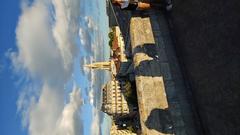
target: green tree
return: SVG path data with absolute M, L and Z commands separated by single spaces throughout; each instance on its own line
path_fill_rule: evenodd
M 109 39 L 109 47 L 112 48 L 113 38 L 114 40 L 114 34 L 112 30 L 111 33 L 110 31 L 108 35 Z

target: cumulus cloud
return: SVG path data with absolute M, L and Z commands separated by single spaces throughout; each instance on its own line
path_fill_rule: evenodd
M 80 39 L 80 43 L 87 52 L 91 54 L 84 58 L 82 64 L 86 64 L 96 61 L 101 61 L 103 51 L 103 37 L 99 31 L 101 28 L 98 23 L 96 23 L 99 18 L 94 18 L 89 14 L 85 14 L 87 10 L 82 14 L 80 14 L 80 4 L 80 0 L 35 0 L 30 2 L 29 0 L 23 0 L 22 7 L 22 13 L 19 19 L 16 31 L 16 36 L 18 51 L 14 52 L 10 51 L 8 55 L 11 59 L 15 71 L 28 80 L 26 85 L 21 92 L 17 103 L 18 111 L 21 115 L 23 120 L 23 126 L 28 128 L 29 134 L 34 135 L 76 135 L 83 134 L 83 126 L 81 122 L 81 118 L 80 113 L 83 102 L 81 98 L 80 88 L 74 87 L 69 97 L 69 101 L 66 101 L 65 91 L 66 93 L 65 85 L 71 78 L 73 71 L 73 65 L 75 56 L 77 56 L 79 52 L 75 41 Z M 95 77 L 100 75 L 93 71 L 86 69 L 82 69 L 90 82 L 87 94 L 88 96 L 88 102 L 95 107 L 92 112 L 92 117 L 93 121 L 91 125 L 92 135 L 98 135 L 100 132 L 99 126 L 101 122 L 101 116 L 99 120 L 99 111 L 95 108 L 99 108 L 99 87 L 100 78 Z M 89 1 L 85 0 L 84 7 Z
M 85 16 L 82 18 L 82 22 L 85 22 L 81 24 L 79 29 L 78 32 L 80 39 L 81 44 L 87 52 L 91 52 L 89 53 L 94 54 L 99 50 L 96 50 L 94 42 L 99 41 L 95 38 L 98 38 L 96 35 L 96 33 L 100 32 L 98 30 L 98 25 L 95 23 L 93 18 L 89 16 Z
M 64 107 L 62 110 L 61 106 L 65 105 L 60 103 L 62 102 L 58 100 L 64 100 L 60 98 L 59 99 L 59 94 L 58 92 L 53 90 L 48 90 L 52 88 L 45 87 L 43 91 L 38 103 L 33 103 L 30 109 L 30 120 L 29 133 L 32 135 L 50 135 L 48 134 L 57 135 L 76 135 L 81 134 L 83 128 L 81 123 L 79 122 L 81 121 L 79 113 L 80 108 L 82 104 L 81 96 L 80 95 L 80 91 L 78 88 L 74 88 L 72 92 L 69 94 L 70 100 Z
M 40 76 L 45 80 L 50 80 L 57 77 L 57 73 L 64 71 L 63 69 L 59 68 L 55 71 L 55 65 L 61 65 L 63 64 L 60 56 L 60 52 L 56 48 L 53 37 L 51 31 L 51 26 L 49 20 L 49 14 L 47 8 L 43 2 L 36 2 L 30 7 L 24 9 L 22 15 L 19 19 L 18 26 L 16 30 L 17 43 L 19 52 L 11 56 L 15 65 L 14 66 L 18 68 L 22 68 L 28 70 L 30 75 L 35 76 Z
M 32 104 L 29 114 L 29 133 L 32 135 L 45 135 L 52 134 L 54 135 L 55 130 L 57 130 L 56 125 L 58 123 L 56 123 L 61 116 L 61 115 L 64 105 L 62 101 L 64 101 L 64 97 L 62 93 L 57 91 L 55 88 L 52 88 L 45 84 L 41 90 L 42 91 L 40 96 L 39 100 L 35 100 Z
M 84 18 L 86 23 L 87 23 L 88 29 L 93 30 L 98 30 L 98 28 L 96 24 L 94 22 L 93 18 L 89 16 L 85 16 Z
M 92 35 L 87 27 L 84 26 L 86 25 L 82 26 L 79 28 L 79 32 L 80 42 L 82 46 L 83 46 L 85 50 L 91 54 L 93 54 L 94 50 L 91 49 L 91 43 L 93 39 L 93 35 Z
M 89 101 L 92 106 L 94 103 L 94 98 L 95 100 L 94 96 L 94 92 L 93 88 L 91 88 L 88 93 Z
M 80 42 L 83 46 L 84 45 L 86 44 L 86 38 L 87 40 L 86 34 L 87 36 L 86 31 L 83 30 L 83 28 L 79 28 L 79 32 Z
M 36 0 L 31 4 L 23 2 L 22 7 L 22 13 L 19 19 L 16 31 L 16 36 L 18 51 L 10 53 L 9 56 L 12 60 L 15 71 L 24 76 L 31 78 L 32 81 L 25 86 L 19 97 L 17 104 L 19 113 L 21 112 L 24 126 L 28 127 L 29 134 L 34 135 L 75 135 L 83 133 L 79 112 L 81 109 L 82 102 L 79 89 L 75 87 L 70 95 L 70 100 L 66 105 L 65 90 L 65 85 L 72 75 L 74 58 L 77 54 L 75 40 L 78 35 L 79 7 L 80 5 L 79 0 L 70 0 L 66 1 L 62 0 Z
M 75 54 L 76 48 L 76 46 L 73 46 L 75 39 L 77 36 L 77 34 L 79 26 L 79 22 L 78 20 L 80 15 L 79 13 L 80 1 L 78 0 L 71 0 L 67 1 L 61 0 L 53 0 L 53 4 L 55 8 L 56 16 L 55 15 L 56 22 L 53 30 L 53 34 L 56 42 L 57 42 L 58 47 L 60 50 L 62 58 L 63 58 L 64 64 L 65 69 L 71 69 L 72 62 L 73 56 L 72 54 Z
M 61 116 L 57 124 L 58 128 L 57 129 L 57 135 L 76 135 L 82 132 L 83 126 L 81 122 L 80 115 L 79 111 L 81 106 L 83 103 L 82 99 L 80 97 L 80 90 L 79 90 L 75 88 L 70 95 L 70 102 L 65 106 Z
M 92 116 L 94 120 L 91 124 L 91 135 L 99 135 L 100 133 L 100 128 L 99 124 L 100 126 L 99 115 L 99 110 L 95 108 L 93 108 L 92 112 Z

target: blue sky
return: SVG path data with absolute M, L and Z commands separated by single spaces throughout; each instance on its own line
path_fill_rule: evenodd
M 17 79 L 12 74 L 10 62 L 10 60 L 5 57 L 5 53 L 7 52 L 9 48 L 16 49 L 15 32 L 15 30 L 19 14 L 20 14 L 19 1 L 20 0 L 9 0 L 1 3 L 0 8 L 1 19 L 0 24 L 0 30 L 1 28 L 0 35 L 0 66 L 1 64 L 0 73 L 0 105 L 2 108 L 0 112 L 1 129 L 0 132 L 1 135 L 15 135 L 17 134 L 22 135 L 26 134 L 23 129 L 21 125 L 21 121 L 19 115 L 18 117 L 16 107 L 16 103 L 18 96 L 19 91 L 18 87 L 16 83 Z
M 82 65 L 88 63 L 95 61 L 101 61 L 107 59 L 108 54 L 103 54 L 110 48 L 107 48 L 107 35 L 108 31 L 105 7 L 105 2 L 96 0 L 90 3 L 86 0 L 73 0 L 69 2 L 67 6 L 58 1 L 54 1 L 54 5 L 36 0 L 33 4 L 19 3 L 22 1 L 16 0 L 10 0 L 1 2 L 0 9 L 1 13 L 0 30 L 1 28 L 0 37 L 0 102 L 2 109 L 0 113 L 1 128 L 0 135 L 23 135 L 28 134 L 37 135 L 40 129 L 43 134 L 52 134 L 48 127 L 56 128 L 54 132 L 68 133 L 75 134 L 100 134 L 100 132 L 107 131 L 109 122 L 105 115 L 99 111 L 100 105 L 100 90 L 101 86 L 107 79 L 107 77 L 101 81 L 103 76 L 107 76 L 105 72 L 95 72 L 82 68 Z M 49 120 L 50 124 L 44 127 L 44 119 Z M 64 18 L 65 12 L 73 15 L 69 18 Z M 73 125 L 66 125 L 67 122 L 73 123 Z M 45 5 L 51 5 L 49 10 Z M 49 114 L 49 112 L 55 112 L 55 115 Z M 50 96 L 52 100 L 46 100 Z M 42 113 L 50 115 L 42 116 Z M 54 10 L 50 9 L 52 5 Z M 71 9 L 67 9 L 68 5 Z M 67 23 L 67 26 L 63 25 Z

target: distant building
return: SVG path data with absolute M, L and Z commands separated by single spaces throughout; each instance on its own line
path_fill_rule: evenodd
M 110 131 L 110 135 L 137 135 L 137 134 L 130 131 L 131 130 L 123 129 L 119 129 L 117 125 L 114 124 L 116 123 L 113 123 Z
M 113 39 L 111 47 L 111 52 L 112 50 L 111 55 L 112 59 L 113 59 L 116 66 L 116 70 L 119 75 L 124 75 L 128 73 L 129 66 L 131 65 L 131 62 L 127 57 L 126 53 L 124 40 L 121 32 L 119 26 L 115 26 L 111 28 L 111 29 L 113 33 Z
M 119 116 L 121 116 L 129 114 L 130 110 L 130 109 L 127 102 L 125 97 L 124 97 L 123 93 L 120 88 L 119 82 L 115 79 L 110 81 L 103 87 L 102 92 L 103 90 L 102 103 L 102 111 L 110 115 L 111 116 L 113 116 L 113 119 Z
M 112 47 L 111 48 L 113 52 L 114 57 L 118 58 L 119 60 L 119 61 L 123 62 L 127 62 L 127 59 L 125 53 L 125 45 L 123 37 L 121 32 L 119 26 L 114 26 L 116 27 L 112 27 L 113 37 Z

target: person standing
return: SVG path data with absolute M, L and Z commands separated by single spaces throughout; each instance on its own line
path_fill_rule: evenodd
M 126 10 L 146 10 L 152 8 L 160 9 L 164 9 L 168 11 L 171 10 L 172 6 L 171 0 L 112 0 L 112 3 L 115 5 L 120 6 L 121 9 Z
M 126 10 L 143 10 L 150 9 L 150 5 L 149 3 L 141 2 L 137 1 L 139 0 L 112 0 L 112 3 L 115 5 L 120 6 L 121 9 Z
M 158 9 L 162 9 L 168 11 L 172 10 L 172 0 L 140 0 L 143 2 L 147 2 L 145 3 L 149 2 L 152 9 L 153 8 Z

